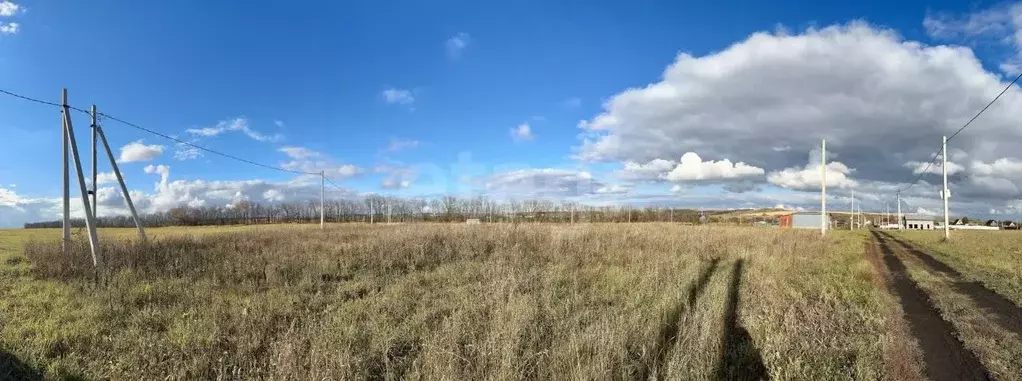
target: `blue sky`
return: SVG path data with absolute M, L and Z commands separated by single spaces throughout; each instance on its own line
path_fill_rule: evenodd
M 53 2 L 5 0 L 18 8 L 0 19 L 0 25 L 18 24 L 16 32 L 0 34 L 0 89 L 57 102 L 61 88 L 69 88 L 72 104 L 83 107 L 96 103 L 102 111 L 152 129 L 251 160 L 299 169 L 336 171 L 336 183 L 357 192 L 414 196 L 453 193 L 519 197 L 551 197 L 606 204 L 678 203 L 711 207 L 788 205 L 813 207 L 815 195 L 803 186 L 781 179 L 783 169 L 809 169 L 810 144 L 779 137 L 773 155 L 743 155 L 738 138 L 728 149 L 689 129 L 724 131 L 729 128 L 705 121 L 693 126 L 654 125 L 680 114 L 624 101 L 611 108 L 611 101 L 633 88 L 642 89 L 664 80 L 664 72 L 684 53 L 727 71 L 728 64 L 709 61 L 759 32 L 781 39 L 835 26 L 847 28 L 832 40 L 857 35 L 849 23 L 863 21 L 871 33 L 893 32 L 895 43 L 914 42 L 929 47 L 945 45 L 968 49 L 956 58 L 978 57 L 981 67 L 973 77 L 993 76 L 996 80 L 971 87 L 957 98 L 981 99 L 1004 82 L 1017 45 L 999 40 L 1011 35 L 1015 27 L 998 14 L 1012 15 L 1013 7 L 1007 3 L 919 2 L 738 2 L 720 1 L 698 4 L 669 1 L 612 2 L 606 1 L 423 2 L 415 1 L 281 3 L 277 2 Z M 46 210 L 30 211 L 28 205 L 46 205 L 59 194 L 59 114 L 56 109 L 0 96 L 0 125 L 7 138 L 0 151 L 0 187 L 6 190 L 7 224 L 17 225 L 27 218 L 51 217 Z M 169 167 L 169 180 L 296 182 L 293 176 L 208 155 L 180 161 L 176 144 L 109 121 L 103 124 L 116 151 L 133 142 L 163 146 L 162 155 L 121 165 L 131 188 L 155 198 L 160 191 L 157 165 Z M 933 140 L 907 148 L 892 172 L 875 171 L 870 157 L 852 161 L 857 139 L 832 131 L 816 134 L 836 138 L 835 157 L 850 169 L 834 174 L 857 182 L 835 188 L 836 203 L 852 188 L 876 194 L 875 207 L 890 197 L 888 190 L 914 178 L 905 162 L 928 159 Z M 678 162 L 685 152 L 696 152 L 706 162 L 746 162 L 761 171 L 691 175 L 627 176 L 626 163 L 645 164 L 656 159 Z M 747 110 L 733 100 L 768 97 L 791 82 L 762 83 L 734 99 L 723 88 L 678 98 L 673 104 L 709 102 Z M 967 195 L 977 194 L 964 211 L 1016 213 L 1016 193 L 989 195 L 963 188 Z M 178 188 L 181 193 L 152 204 L 153 210 L 196 200 L 223 202 Z M 594 123 L 601 114 L 629 121 L 594 130 L 579 128 L 580 121 Z M 1005 30 L 991 32 L 969 27 L 970 19 L 999 19 Z M 976 109 L 963 106 L 944 126 L 932 127 L 937 137 Z M 962 159 L 966 168 L 1014 159 L 1007 155 L 976 158 Z M 757 136 L 769 128 L 761 115 L 737 136 Z M 920 93 L 899 87 L 884 94 L 914 93 L 910 104 L 933 102 Z M 87 147 L 87 118 L 75 119 L 80 145 Z M 662 141 L 682 141 L 689 136 L 699 137 L 672 150 L 662 150 Z M 923 193 L 911 208 L 933 208 L 933 198 Z M 536 188 L 571 182 L 568 193 Z M 817 126 L 805 124 L 794 134 L 812 136 Z M 286 147 L 305 149 L 304 157 L 289 157 Z M 605 192 L 577 191 L 582 181 Z M 959 183 L 980 182 L 965 170 Z M 1012 172 L 996 179 L 1020 185 Z M 590 143 L 615 141 L 615 151 Z M 682 78 L 676 84 L 699 83 L 700 77 Z M 525 123 L 530 133 L 514 134 Z M 970 141 L 969 147 L 985 147 L 983 142 Z

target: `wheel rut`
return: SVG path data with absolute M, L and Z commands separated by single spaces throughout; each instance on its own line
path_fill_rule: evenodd
M 887 239 L 874 231 L 873 236 L 881 250 L 882 262 L 889 275 L 886 280 L 888 290 L 898 298 L 913 337 L 915 338 L 922 353 L 924 372 L 927 378 L 934 381 L 949 380 L 991 380 L 989 372 L 973 353 L 964 346 L 952 325 L 943 319 L 938 308 L 934 304 L 928 295 L 909 275 L 905 265 L 888 243 Z

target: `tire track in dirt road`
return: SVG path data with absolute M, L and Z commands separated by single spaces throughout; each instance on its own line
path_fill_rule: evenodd
M 1012 301 L 997 293 L 987 288 L 980 282 L 966 280 L 962 274 L 929 254 L 904 241 L 884 233 L 887 238 L 898 244 L 904 251 L 909 253 L 922 262 L 931 273 L 944 275 L 951 279 L 950 284 L 956 291 L 969 297 L 975 304 L 994 317 L 995 321 L 1005 329 L 1022 337 L 1022 309 Z
M 966 348 L 956 335 L 954 327 L 942 318 L 940 313 L 926 293 L 911 278 L 906 267 L 881 235 L 874 231 L 873 236 L 878 243 L 883 255 L 883 262 L 889 275 L 887 279 L 888 290 L 897 296 L 912 333 L 918 343 L 922 353 L 924 371 L 927 378 L 934 381 L 951 380 L 991 380 L 989 372 L 973 353 Z

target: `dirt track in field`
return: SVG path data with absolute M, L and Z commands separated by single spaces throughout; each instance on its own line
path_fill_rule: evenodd
M 953 326 L 942 318 L 939 310 L 933 303 L 927 293 L 912 280 L 907 269 L 894 248 L 889 243 L 890 239 L 873 231 L 874 238 L 881 251 L 883 268 L 879 271 L 886 273 L 886 281 L 888 290 L 897 297 L 906 320 L 922 354 L 922 366 L 925 376 L 931 380 L 987 380 L 991 379 L 987 370 L 974 354 L 963 345 Z M 880 265 L 879 261 L 873 261 L 874 265 Z
M 906 242 L 893 237 L 887 236 L 887 238 L 897 243 L 904 250 L 920 260 L 931 273 L 944 275 L 951 279 L 951 285 L 956 291 L 969 297 L 973 302 L 987 313 L 995 317 L 995 321 L 1005 329 L 1018 335 L 1022 336 L 1022 309 L 1012 301 L 997 293 L 987 288 L 980 282 L 966 280 L 958 271 L 941 262 L 931 255 Z

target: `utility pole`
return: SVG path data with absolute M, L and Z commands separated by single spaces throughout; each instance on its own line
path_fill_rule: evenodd
M 898 230 L 902 230 L 903 228 L 900 197 L 900 191 L 898 191 L 897 194 L 897 212 L 898 226 Z
M 62 154 L 63 160 L 62 183 L 63 193 L 62 200 L 63 208 L 62 231 L 62 249 L 65 254 L 69 254 L 70 246 L 70 201 L 69 166 L 68 162 L 69 158 L 69 145 L 68 141 L 69 137 L 66 127 L 66 120 L 69 116 L 65 107 L 61 107 L 62 131 Z M 67 92 L 65 88 L 62 94 L 63 104 L 67 104 Z
M 326 229 L 326 202 L 324 202 L 326 199 L 326 171 L 320 171 L 320 230 Z
M 387 221 L 388 225 L 391 224 L 391 202 L 388 198 L 387 203 Z
M 94 266 L 102 272 L 104 268 L 104 261 L 99 246 L 94 217 L 89 200 L 88 191 L 74 134 L 73 127 L 70 115 L 70 107 L 67 102 L 67 90 L 63 88 L 62 95 L 62 105 L 64 120 L 64 129 L 67 139 L 67 144 L 69 144 L 78 179 L 85 217 L 86 226 L 89 232 L 89 238 Z M 64 200 L 65 211 L 69 210 L 69 197 Z M 65 221 L 69 220 L 69 214 L 65 214 Z M 65 194 L 69 193 L 68 187 L 65 187 Z M 65 180 L 68 173 L 65 170 Z
M 92 208 L 94 215 L 98 217 L 97 202 L 96 204 L 98 187 L 97 182 L 97 117 L 96 106 L 92 105 L 90 112 L 91 120 L 91 134 L 92 182 L 91 196 Z
M 941 195 L 943 200 L 944 222 L 944 230 L 945 240 L 950 240 L 949 229 L 949 209 L 948 205 L 950 196 L 950 192 L 947 183 L 947 136 L 943 136 L 942 147 L 942 158 L 943 188 Z
M 101 126 L 97 125 L 96 130 L 97 134 L 101 141 L 111 164 L 111 167 L 117 179 L 126 202 L 134 220 L 138 234 L 142 242 L 146 242 L 147 238 L 141 221 L 134 206 L 120 170 L 113 155 L 107 140 Z
M 854 189 L 852 189 L 851 192 L 851 207 L 849 222 L 850 226 L 850 230 L 855 230 L 855 225 L 854 227 L 855 220 L 855 202 Z
M 373 224 L 374 222 L 374 200 L 371 196 L 369 200 L 370 208 L 370 224 Z
M 821 235 L 826 236 L 827 224 L 826 201 L 826 148 L 825 139 L 821 139 L 821 144 Z

